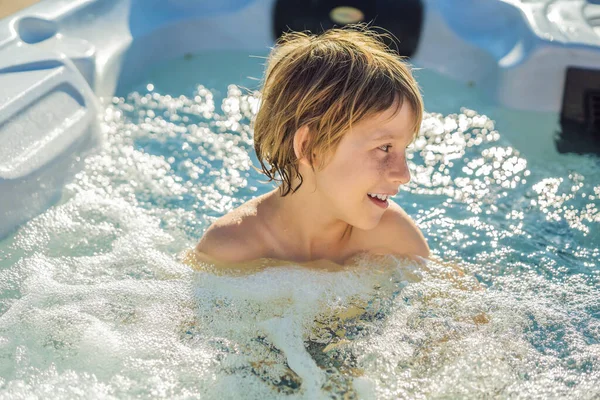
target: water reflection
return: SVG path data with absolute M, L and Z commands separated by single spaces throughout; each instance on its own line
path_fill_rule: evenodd
M 172 96 L 145 85 L 144 89 L 113 100 L 104 116 L 103 149 L 85 161 L 85 169 L 68 185 L 61 203 L 30 222 L 1 246 L 0 357 L 12 362 L 1 363 L 2 391 L 8 397 L 45 396 L 50 389 L 83 390 L 97 397 L 294 397 L 364 398 L 509 397 L 598 397 L 600 384 L 599 211 L 600 184 L 597 158 L 565 156 L 563 164 L 527 160 L 497 129 L 491 118 L 466 108 L 454 115 L 426 114 L 420 135 L 409 150 L 412 181 L 395 199 L 416 220 L 438 258 L 464 266 L 468 276 L 449 280 L 446 266 L 432 261 L 428 271 L 404 260 L 363 258 L 347 270 L 328 271 L 288 265 L 265 269 L 242 277 L 195 271 L 177 260 L 176 255 L 192 245 L 215 218 L 268 189 L 256 171 L 249 122 L 258 105 L 257 97 L 230 85 L 218 108 L 213 92 L 201 85 L 187 95 Z M 475 276 L 487 289 L 480 292 L 467 285 Z

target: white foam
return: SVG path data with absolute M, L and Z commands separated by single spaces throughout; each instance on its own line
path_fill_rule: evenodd
M 242 118 L 252 114 L 253 100 L 230 87 L 224 116 L 215 116 L 211 93 L 200 87 L 196 97 L 176 98 L 155 94 L 132 96 L 133 107 L 122 99 L 106 113 L 105 148 L 87 161 L 85 170 L 69 185 L 61 202 L 23 227 L 14 237 L 0 245 L 0 309 L 0 397 L 13 399 L 34 397 L 139 398 L 327 398 L 356 394 L 358 398 L 511 397 L 599 397 L 599 323 L 589 317 L 599 302 L 595 282 L 573 274 L 559 281 L 542 277 L 556 262 L 548 259 L 538 265 L 509 263 L 506 258 L 515 251 L 503 245 L 477 253 L 479 264 L 464 264 L 467 269 L 492 283 L 486 291 L 461 290 L 463 283 L 443 278 L 444 267 L 430 262 L 431 273 L 422 272 L 417 264 L 395 259 L 361 259 L 345 271 L 329 272 L 287 265 L 269 268 L 247 276 L 228 276 L 195 271 L 177 261 L 176 254 L 192 245 L 204 226 L 254 192 L 246 175 L 251 132 Z M 414 153 L 421 152 L 425 167 L 412 166 L 419 183 L 409 187 L 410 195 L 426 202 L 439 195 L 465 205 L 450 216 L 445 209 L 433 207 L 418 214 L 417 223 L 450 255 L 455 248 L 520 233 L 523 212 L 517 209 L 479 220 L 484 208 L 503 207 L 495 196 L 529 178 L 527 164 L 516 152 L 497 145 L 498 135 L 491 120 L 470 110 L 458 115 L 427 114 Z M 149 140 L 166 145 L 180 139 L 181 160 L 150 154 L 135 146 L 135 140 Z M 568 216 L 578 230 L 589 231 L 596 214 L 583 206 L 575 213 L 552 207 L 543 212 L 556 217 Z M 549 204 L 556 198 L 566 203 L 576 196 L 561 196 L 559 180 L 535 186 L 533 197 Z M 444 173 L 471 148 L 481 147 L 462 172 Z M 497 217 L 515 220 L 515 228 L 502 230 L 494 223 Z M 193 116 L 214 120 L 183 126 L 174 123 Z M 597 249 L 581 249 L 578 255 L 591 263 L 597 256 Z M 172 206 L 176 201 L 189 201 L 189 208 Z M 137 114 L 141 120 L 133 123 L 123 115 Z M 176 167 L 190 178 L 185 180 L 173 172 Z M 205 180 L 210 167 L 214 169 L 213 180 Z

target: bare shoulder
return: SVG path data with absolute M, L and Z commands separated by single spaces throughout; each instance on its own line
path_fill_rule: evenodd
M 207 229 L 197 245 L 195 249 L 203 258 L 215 261 L 232 263 L 246 261 L 260 258 L 264 255 L 263 242 L 260 237 L 260 220 L 257 214 L 257 206 L 260 202 L 260 198 L 256 198 L 247 202 L 218 219 Z
M 373 252 L 393 254 L 409 256 L 417 256 L 425 258 L 429 258 L 430 254 L 430 250 L 426 240 L 421 231 L 409 215 L 397 204 L 390 200 L 388 209 L 384 213 L 380 222 L 376 228 L 370 232 L 369 239 Z

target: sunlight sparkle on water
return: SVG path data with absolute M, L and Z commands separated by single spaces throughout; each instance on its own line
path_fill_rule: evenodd
M 454 282 L 444 278 L 450 268 L 431 262 L 431 272 L 418 271 L 416 265 L 390 257 L 358 260 L 354 270 L 331 273 L 288 266 L 268 269 L 249 276 L 231 276 L 193 271 L 175 256 L 193 245 L 212 220 L 270 188 L 256 171 L 250 122 L 259 104 L 258 97 L 230 84 L 219 102 L 218 92 L 199 85 L 185 95 L 158 94 L 158 84 L 146 83 L 125 97 L 112 99 L 104 115 L 102 149 L 86 159 L 84 168 L 68 185 L 60 202 L 22 227 L 15 236 L 0 244 L 0 311 L 0 357 L 13 362 L 0 364 L 1 393 L 8 398 L 48 397 L 60 389 L 65 396 L 163 398 L 238 398 L 245 396 L 268 399 L 319 393 L 326 398 L 486 398 L 490 397 L 593 398 L 600 396 L 599 219 L 600 183 L 594 158 L 578 158 L 552 166 L 528 160 L 503 136 L 501 124 L 468 108 L 451 115 L 426 113 L 421 131 L 408 153 L 413 179 L 395 199 L 418 223 L 436 255 L 465 267 L 468 275 Z M 474 286 L 476 279 L 488 288 L 482 291 L 463 290 Z

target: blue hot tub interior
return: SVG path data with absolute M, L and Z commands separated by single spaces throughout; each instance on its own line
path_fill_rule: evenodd
M 67 178 L 56 203 L 0 241 L 0 358 L 1 395 L 15 399 L 36 396 L 92 397 L 320 398 L 551 397 L 593 398 L 600 395 L 600 307 L 599 300 L 600 184 L 597 155 L 559 154 L 545 138 L 558 128 L 556 112 L 515 111 L 499 105 L 479 86 L 448 78 L 427 68 L 416 71 L 428 110 L 420 134 L 410 150 L 413 181 L 394 199 L 417 221 L 436 256 L 464 267 L 469 277 L 456 283 L 443 278 L 445 267 L 431 262 L 432 273 L 420 272 L 414 264 L 393 258 L 359 260 L 350 270 L 332 272 L 285 265 L 245 276 L 223 275 L 210 270 L 193 271 L 177 255 L 191 246 L 214 219 L 254 196 L 271 189 L 249 165 L 258 163 L 253 153 L 250 120 L 258 104 L 255 91 L 268 49 L 254 50 L 201 49 L 130 72 L 127 81 L 115 74 L 112 84 L 97 82 L 99 88 L 112 86 L 114 93 L 101 103 L 97 147 L 80 160 L 79 172 Z M 468 290 L 474 278 L 486 288 L 482 291 Z

